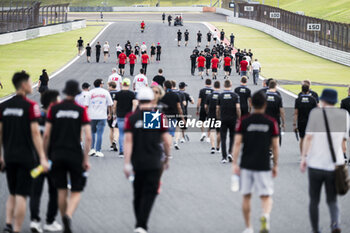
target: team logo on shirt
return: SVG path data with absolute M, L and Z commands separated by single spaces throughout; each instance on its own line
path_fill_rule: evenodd
M 68 110 L 59 110 L 56 115 L 56 118 L 68 118 L 77 119 L 79 117 L 79 113 L 78 111 Z
M 3 116 L 9 116 L 22 117 L 23 115 L 23 109 L 19 108 L 6 108 L 3 113 Z
M 224 94 L 223 98 L 226 99 L 232 99 L 231 94 Z
M 148 111 L 143 113 L 143 128 L 146 129 L 160 129 L 161 127 L 161 114 L 158 109 L 158 111 Z
M 309 103 L 309 98 L 305 97 L 304 96 L 301 100 L 302 103 Z
M 267 96 L 267 101 L 273 101 L 271 102 L 275 101 L 275 97 L 273 96 Z

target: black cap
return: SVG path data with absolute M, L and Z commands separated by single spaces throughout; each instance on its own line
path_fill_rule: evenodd
M 82 89 L 86 89 L 90 87 L 90 84 L 85 82 L 82 84 Z
M 64 94 L 71 96 L 75 96 L 81 93 L 81 91 L 79 87 L 79 83 L 76 81 L 74 80 L 70 80 L 66 82 L 65 87 L 63 91 Z
M 184 82 L 180 82 L 179 84 L 179 88 L 182 89 L 188 85 Z

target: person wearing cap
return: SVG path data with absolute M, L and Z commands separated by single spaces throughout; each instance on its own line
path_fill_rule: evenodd
M 33 184 L 31 193 L 30 198 L 30 227 L 33 232 L 54 231 L 62 231 L 62 226 L 55 220 L 58 210 L 58 196 L 56 187 L 54 186 L 53 179 L 50 173 L 43 173 L 33 180 Z M 39 118 L 40 131 L 43 136 L 44 133 L 46 120 L 48 109 L 51 106 L 49 105 L 58 103 L 59 99 L 59 92 L 55 90 L 48 90 L 42 95 L 40 100 L 42 105 L 42 110 L 40 120 Z M 40 212 L 40 203 L 44 185 L 46 179 L 47 180 L 48 188 L 48 194 L 49 198 L 47 211 L 46 218 L 46 223 L 42 229 L 41 223 Z M 47 157 L 51 158 L 50 153 Z
M 112 73 L 108 78 L 108 82 L 106 83 L 115 82 L 116 84 L 116 89 L 118 92 L 121 88 L 122 78 L 117 72 L 117 69 L 115 68 L 112 69 Z
M 7 202 L 6 221 L 4 232 L 20 232 L 26 212 L 26 199 L 31 194 L 32 184 L 32 178 L 29 172 L 37 165 L 38 157 L 45 172 L 48 171 L 49 165 L 42 144 L 43 144 L 38 121 L 41 115 L 39 105 L 35 102 L 29 100 L 26 96 L 32 93 L 32 83 L 29 75 L 24 71 L 13 74 L 12 82 L 16 90 L 16 94 L 14 96 L 0 104 L 0 148 L 4 147 L 0 152 L 0 171 L 3 171 L 6 163 L 6 175 L 9 194 Z
M 101 151 L 103 134 L 106 123 L 106 120 L 112 118 L 112 111 L 113 101 L 110 94 L 107 90 L 103 88 L 103 83 L 102 79 L 96 79 L 94 82 L 94 86 L 95 88 L 90 91 L 90 93 L 87 104 L 89 116 L 91 120 L 92 140 L 91 151 L 90 149 L 89 156 L 104 157 L 104 155 Z M 96 133 L 97 135 L 97 141 L 96 138 Z
M 156 61 L 160 61 L 161 53 L 162 52 L 162 48 L 159 42 L 158 41 L 156 48 Z
M 90 88 L 90 84 L 85 82 L 85 83 L 82 84 L 82 92 L 75 97 L 75 101 L 80 105 L 83 106 L 87 106 L 88 100 L 90 94 L 89 92 Z
M 144 70 L 142 69 L 140 69 L 140 74 L 136 75 L 133 81 L 133 89 L 136 94 L 140 88 L 146 86 L 148 86 L 148 80 L 144 73 Z
M 161 86 L 163 86 L 163 84 L 165 81 L 165 77 L 163 75 L 163 71 L 164 70 L 160 69 L 159 68 L 158 73 L 153 79 L 153 81 L 155 81 L 157 83 Z
M 141 51 L 141 55 L 143 52 L 147 52 L 147 47 L 144 41 L 140 47 Z
M 154 94 L 151 88 L 147 87 L 141 87 L 137 95 L 139 103 L 139 109 L 132 113 L 127 114 L 125 118 L 125 129 L 124 151 L 125 157 L 124 168 L 124 172 L 127 178 L 134 177 L 133 185 L 134 193 L 134 198 L 133 202 L 135 215 L 136 219 L 135 232 L 140 233 L 147 233 L 148 227 L 148 221 L 152 207 L 156 198 L 162 170 L 168 168 L 168 163 L 170 154 L 171 138 L 164 124 L 166 124 L 166 119 L 164 115 L 158 112 L 155 113 L 160 124 L 158 129 L 148 129 L 143 127 L 143 116 L 152 110 L 154 106 L 152 102 L 154 98 Z M 163 152 L 165 155 L 162 162 Z M 160 147 L 163 143 L 163 149 Z
M 127 114 L 127 113 L 131 112 L 135 110 L 137 106 L 137 101 L 134 92 L 130 90 L 130 79 L 128 78 L 124 78 L 122 84 L 122 90 L 116 93 L 114 99 L 113 97 L 114 104 L 113 109 L 113 113 L 116 117 L 119 130 L 119 157 L 123 158 L 124 154 L 124 150 L 123 146 L 124 138 L 124 119 Z
M 349 136 L 349 115 L 346 110 L 335 107 L 335 105 L 338 101 L 338 94 L 336 90 L 327 88 L 323 90 L 320 99 L 320 108 L 315 108 L 311 111 L 307 125 L 302 152 L 302 160 L 300 166 L 302 173 L 308 168 L 309 192 L 310 201 L 309 210 L 312 232 L 320 232 L 319 225 L 319 205 L 322 187 L 324 184 L 327 197 L 327 206 L 328 204 L 331 220 L 331 227 L 332 233 L 337 233 L 341 232 L 340 225 L 340 214 L 337 199 L 337 194 L 335 182 L 335 169 L 336 165 L 344 165 L 344 159 L 343 155 L 346 153 L 347 145 L 347 140 Z
M 73 80 L 67 81 L 63 92 L 66 96 L 63 101 L 50 107 L 48 111 L 44 137 L 44 146 L 45 152 L 51 156 L 52 165 L 51 174 L 55 185 L 58 190 L 58 203 L 64 227 L 64 232 L 72 232 L 71 227 L 71 219 L 80 201 L 82 192 L 86 183 L 86 172 L 90 169 L 89 158 L 88 154 L 91 146 L 91 131 L 90 120 L 88 114 L 87 109 L 79 105 L 74 101 L 76 95 L 80 93 L 78 81 Z M 68 182 L 67 177 L 69 173 L 71 187 L 69 195 L 68 193 Z M 84 151 L 80 143 L 82 132 L 84 136 Z
M 185 121 L 187 121 L 188 107 L 188 103 L 194 104 L 194 98 L 187 93 L 185 89 L 187 86 L 188 85 L 184 82 L 180 82 L 179 85 L 179 93 L 181 93 L 184 97 L 184 103 L 182 107 L 183 111 L 183 116 L 184 114 Z M 186 141 L 184 140 L 188 141 L 190 140 L 188 135 L 186 134 L 185 133 L 187 129 L 186 127 L 182 127 L 182 139 L 179 141 L 182 143 Z

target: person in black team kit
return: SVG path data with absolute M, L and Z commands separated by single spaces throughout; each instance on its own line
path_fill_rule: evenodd
M 172 16 L 170 15 L 169 14 L 167 20 L 168 18 L 168 25 L 171 26 Z
M 101 47 L 100 42 L 96 42 L 98 43 L 95 45 L 96 58 L 96 62 L 99 63 L 101 51 Z
M 156 61 L 160 61 L 161 53 L 162 52 L 162 48 L 159 42 L 158 41 L 156 48 Z
M 251 91 L 247 86 L 247 77 L 245 76 L 244 75 L 241 79 L 241 85 L 236 88 L 235 88 L 234 92 L 239 95 L 240 99 L 241 116 L 245 116 L 245 115 L 249 114 L 249 113 L 251 109 L 250 103 L 251 101 Z
M 197 60 L 197 56 L 195 51 L 192 52 L 194 53 L 190 56 L 191 64 L 191 75 L 194 76 L 195 74 L 196 64 Z
M 79 57 L 84 49 L 84 40 L 83 42 L 82 38 L 81 36 L 77 42 L 78 51 L 78 55 Z
M 220 38 L 221 42 L 223 42 L 225 38 L 225 33 L 223 28 L 222 31 L 220 33 Z
M 305 132 L 309 116 L 310 113 L 313 108 L 317 107 L 317 103 L 316 99 L 312 96 L 310 95 L 309 90 L 309 86 L 305 84 L 303 84 L 301 90 L 302 88 L 302 94 L 298 96 L 298 97 L 295 101 L 293 124 L 293 126 L 294 130 L 299 132 L 300 142 L 300 152 L 302 152 L 303 140 L 305 136 Z
M 164 114 L 159 115 L 160 121 L 160 129 L 145 129 L 139 126 L 139 122 L 143 120 L 143 116 L 145 112 L 152 111 L 153 107 L 152 101 L 154 98 L 153 90 L 147 87 L 142 87 L 136 96 L 139 101 L 139 109 L 132 113 L 129 113 L 125 118 L 125 131 L 124 152 L 125 156 L 124 169 L 124 173 L 129 180 L 131 176 L 134 173 L 133 190 L 134 198 L 133 203 L 136 220 L 135 231 L 137 233 L 147 233 L 148 227 L 148 221 L 152 207 L 156 198 L 162 171 L 167 169 L 170 155 L 171 138 L 163 124 Z M 165 155 L 164 159 L 161 158 Z
M 30 227 L 33 232 L 43 232 L 43 228 L 46 231 L 62 231 L 62 226 L 57 222 L 55 220 L 58 210 L 58 197 L 57 190 L 54 185 L 51 175 L 47 173 L 45 173 L 38 176 L 33 182 L 32 190 L 30 198 L 30 210 L 31 220 Z M 40 117 L 39 122 L 41 134 L 43 135 L 45 126 L 47 112 L 50 105 L 58 102 L 59 92 L 55 90 L 47 90 L 41 97 L 41 102 L 43 110 Z M 40 214 L 40 202 L 44 185 L 45 179 L 46 179 L 48 183 L 48 187 L 49 199 L 47 212 L 46 219 L 46 223 L 42 229 L 40 221 L 41 221 Z
M 131 55 L 132 46 L 130 42 L 131 41 L 127 41 L 127 43 L 125 45 L 125 52 L 127 57 L 129 57 L 130 53 Z
M 41 115 L 38 104 L 26 98 L 27 95 L 32 93 L 32 83 L 28 74 L 23 71 L 14 74 L 12 81 L 16 91 L 16 95 L 4 102 L 0 106 L 0 148 L 3 147 L 4 157 L 2 155 L 2 150 L 0 150 L 0 171 L 4 170 L 4 166 L 6 163 L 6 173 L 8 188 L 10 194 L 6 204 L 6 226 L 4 230 L 5 233 L 20 233 L 26 212 L 26 198 L 31 194 L 32 186 L 32 179 L 30 172 L 34 167 L 38 165 L 38 155 L 41 164 L 46 172 L 49 167 L 43 147 L 43 143 L 39 127 L 38 121 Z M 14 225 L 12 228 L 12 222 Z
M 207 52 L 205 56 L 206 62 L 206 75 L 209 76 L 209 72 L 211 65 L 211 61 L 213 57 L 210 52 Z
M 200 31 L 198 31 L 197 36 L 197 46 L 201 47 L 199 46 L 201 46 L 202 34 Z
M 211 123 L 210 128 L 210 132 L 211 154 L 215 154 L 215 140 L 216 142 L 216 149 L 219 153 L 220 147 L 220 128 L 217 128 L 215 125 L 218 120 L 217 117 L 217 105 L 220 93 L 220 82 L 215 80 L 214 85 L 214 91 L 206 97 L 205 109 L 206 109 L 208 121 L 209 119 Z M 215 129 L 216 131 L 216 139 L 215 137 L 215 133 L 211 131 Z M 215 124 L 212 123 L 215 122 Z
M 180 28 L 177 33 L 177 35 L 178 47 L 180 47 L 180 45 L 182 37 L 182 31 L 181 33 Z
M 232 47 L 233 49 L 234 45 L 234 43 L 235 35 L 234 37 L 233 33 L 231 33 L 230 38 L 230 44 Z
M 319 97 L 317 93 L 312 90 L 311 89 L 311 81 L 309 80 L 304 80 L 302 83 L 302 85 L 308 85 L 309 87 L 309 95 L 310 95 L 315 98 L 315 99 L 317 102 L 318 105 L 319 101 Z M 303 94 L 301 91 L 298 95 L 299 96 Z
M 345 98 L 341 100 L 340 108 L 347 110 L 350 115 L 350 85 L 348 88 L 348 97 Z
M 229 80 L 224 80 L 224 90 L 219 96 L 217 107 L 217 118 L 221 120 L 220 137 L 221 137 L 222 163 L 232 162 L 232 149 L 235 129 L 236 121 L 240 118 L 241 114 L 240 105 L 240 99 L 238 95 L 232 91 L 232 82 Z M 226 145 L 227 131 L 229 131 L 229 145 L 228 152 Z
M 184 96 L 183 113 L 185 117 L 184 117 L 186 122 L 187 121 L 188 107 L 188 103 L 194 104 L 194 100 L 193 97 L 188 94 L 185 90 L 187 84 L 183 82 L 180 82 L 179 85 L 179 93 L 180 93 Z M 189 137 L 185 132 L 187 128 L 185 127 L 183 127 L 182 130 L 182 138 L 180 142 L 185 142 L 185 140 L 188 141 L 190 140 Z
M 163 83 L 165 82 L 165 77 L 163 75 L 163 71 L 164 70 L 160 69 L 159 68 L 158 73 L 153 79 L 153 81 L 157 83 L 162 87 L 163 87 Z
M 92 49 L 89 43 L 88 43 L 85 49 L 86 49 L 87 62 L 90 63 L 91 57 L 91 51 Z
M 207 38 L 208 46 L 209 46 L 213 35 L 212 34 L 210 31 L 207 33 Z
M 285 113 L 283 107 L 282 98 L 277 92 L 277 84 L 275 80 L 271 80 L 269 83 L 269 88 L 266 93 L 267 103 L 266 114 L 272 117 L 277 121 L 279 127 L 279 131 L 281 134 L 281 129 L 283 129 L 284 131 L 285 125 Z M 280 134 L 280 145 L 282 141 Z
M 163 24 L 165 21 L 166 16 L 165 13 L 162 14 L 162 18 Z
M 75 101 L 75 96 L 80 93 L 78 81 L 73 80 L 67 81 L 63 93 L 67 96 L 62 102 L 51 106 L 48 112 L 44 136 L 44 147 L 46 152 L 49 152 L 52 160 L 52 165 L 51 174 L 58 192 L 59 201 L 58 202 L 64 228 L 64 233 L 72 233 L 71 220 L 73 215 L 80 201 L 82 192 L 86 183 L 86 173 L 90 167 L 88 154 L 91 147 L 92 140 L 90 122 L 88 115 L 87 109 L 79 105 Z M 69 173 L 71 186 L 70 195 L 68 195 L 68 182 L 67 177 Z M 81 142 L 81 138 L 84 138 L 84 152 L 82 149 Z
M 205 110 L 205 105 L 207 96 L 211 94 L 213 91 L 213 89 L 211 87 L 212 82 L 211 79 L 206 79 L 205 82 L 205 86 L 204 88 L 200 90 L 197 105 L 197 116 L 199 116 L 199 121 L 200 121 L 204 122 L 207 118 L 207 114 Z M 204 141 L 205 137 L 206 139 L 206 134 L 204 133 L 204 129 L 203 127 L 201 128 L 202 134 L 200 140 L 200 141 Z M 209 136 L 209 131 L 208 133 L 208 138 Z
M 189 38 L 189 33 L 187 28 L 186 31 L 184 33 L 185 42 L 185 46 L 189 45 L 188 44 Z
M 235 59 L 236 73 L 239 73 L 240 61 L 240 55 L 241 57 L 240 53 L 241 55 L 240 49 L 237 49 L 237 52 L 235 54 Z

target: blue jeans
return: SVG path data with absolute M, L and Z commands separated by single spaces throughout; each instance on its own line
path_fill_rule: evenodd
M 177 119 L 175 118 L 170 118 L 169 121 L 169 129 L 168 129 L 171 136 L 173 137 L 175 136 L 176 126 Z
M 247 74 L 247 71 L 241 71 L 241 77 L 244 76 L 248 75 Z
M 257 85 L 259 77 L 259 70 L 253 70 L 253 80 L 255 85 Z
M 125 118 L 117 118 L 117 120 L 119 131 L 119 148 L 120 152 L 123 152 L 123 148 L 124 136 L 124 128 Z
M 106 120 L 104 119 L 102 120 L 91 120 L 92 138 L 92 147 L 90 148 L 94 149 L 99 152 L 101 151 L 102 142 L 102 138 L 104 130 L 106 124 Z M 97 136 L 96 147 L 95 146 L 95 138 L 97 132 Z

